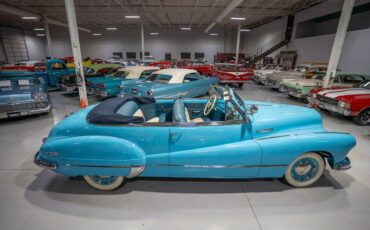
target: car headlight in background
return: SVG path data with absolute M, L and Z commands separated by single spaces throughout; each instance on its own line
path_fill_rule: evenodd
M 33 99 L 37 101 L 46 101 L 47 99 L 47 94 L 45 93 L 33 93 L 32 96 Z
M 346 102 L 342 101 L 339 101 L 338 104 L 338 106 L 344 108 L 349 109 L 350 108 L 350 104 Z

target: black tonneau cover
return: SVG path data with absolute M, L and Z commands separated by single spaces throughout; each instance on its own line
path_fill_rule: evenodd
M 112 98 L 105 101 L 99 104 L 92 109 L 88 114 L 86 118 L 89 123 L 100 124 L 118 124 L 139 123 L 143 123 L 144 121 L 143 117 L 127 116 L 116 113 L 126 102 L 131 101 L 135 101 L 139 106 L 149 104 L 155 103 L 155 99 L 152 97 L 144 97 L 132 96 L 130 97 L 116 98 Z

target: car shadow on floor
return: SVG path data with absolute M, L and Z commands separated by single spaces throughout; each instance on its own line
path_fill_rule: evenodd
M 126 181 L 124 185 L 115 191 L 99 191 L 92 188 L 82 179 L 74 179 L 62 176 L 46 170 L 42 170 L 39 174 L 35 175 L 36 179 L 25 189 L 32 191 L 42 190 L 46 192 L 69 194 L 94 194 L 98 195 L 123 194 L 137 191 L 146 192 L 169 193 L 193 193 L 197 194 L 216 193 L 245 193 L 268 192 L 279 192 L 287 190 L 298 189 L 290 186 L 284 183 L 279 179 L 237 179 L 233 180 L 219 179 L 193 179 L 171 178 L 137 178 Z M 326 170 L 323 176 L 313 185 L 308 188 L 316 188 L 325 187 L 340 190 L 349 186 L 353 179 L 351 176 L 345 173 L 341 173 L 340 178 L 341 182 L 339 182 Z

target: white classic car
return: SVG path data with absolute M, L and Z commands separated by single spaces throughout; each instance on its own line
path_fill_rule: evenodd
M 254 70 L 254 74 L 252 79 L 255 81 L 264 85 L 266 84 L 266 77 L 271 74 L 275 72 L 280 72 L 289 70 L 288 69 L 286 66 L 282 65 L 278 65 L 274 67 L 269 66 L 263 67 L 263 69 Z

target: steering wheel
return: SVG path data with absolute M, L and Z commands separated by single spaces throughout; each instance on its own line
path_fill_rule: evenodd
M 203 112 L 204 116 L 207 116 L 213 109 L 215 105 L 217 98 L 216 94 L 214 94 L 210 96 L 208 101 L 207 102 Z

